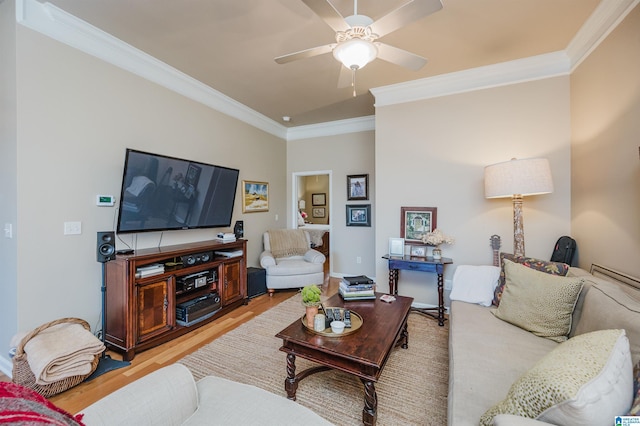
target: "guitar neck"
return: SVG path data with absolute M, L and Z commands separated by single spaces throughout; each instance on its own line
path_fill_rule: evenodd
M 494 249 L 493 252 L 493 265 L 496 266 L 500 266 L 499 263 L 499 249 Z

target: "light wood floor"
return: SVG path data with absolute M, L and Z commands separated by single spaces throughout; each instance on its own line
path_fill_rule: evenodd
M 278 291 L 271 298 L 267 294 L 250 299 L 249 303 L 206 325 L 178 338 L 157 347 L 136 354 L 130 366 L 106 373 L 89 382 L 85 382 L 65 392 L 49 398 L 54 404 L 72 413 L 76 413 L 94 402 L 131 382 L 160 368 L 175 362 L 258 315 L 270 309 L 293 295 L 296 290 L 289 291 Z M 339 278 L 330 278 L 323 291 L 329 294 L 336 293 L 339 285 Z M 113 359 L 123 359 L 118 353 L 108 352 Z M 0 381 L 6 381 L 11 380 L 0 373 Z

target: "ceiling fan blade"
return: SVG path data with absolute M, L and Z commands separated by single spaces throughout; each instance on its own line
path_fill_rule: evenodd
M 427 59 L 415 54 L 383 43 L 376 43 L 378 50 L 377 58 L 381 59 L 394 64 L 416 71 L 422 68 L 427 63 Z
M 328 0 L 302 0 L 313 12 L 321 18 L 335 31 L 347 31 L 350 27 L 346 22 L 343 17 Z
M 302 59 L 304 59 L 332 52 L 332 51 L 336 44 L 333 43 L 304 50 L 284 55 L 274 58 L 275 62 L 279 64 L 283 64 Z
M 347 68 L 341 64 L 340 67 L 340 72 L 338 80 L 338 83 L 337 87 L 340 88 L 344 88 L 348 87 L 352 85 L 352 75 L 353 71 Z
M 370 25 L 371 31 L 381 37 L 439 10 L 443 7 L 441 0 L 412 0 L 377 20 Z

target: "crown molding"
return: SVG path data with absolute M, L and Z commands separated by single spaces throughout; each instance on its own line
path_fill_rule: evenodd
M 180 94 L 282 139 L 286 139 L 287 128 L 250 108 L 157 59 L 49 3 L 41 3 L 35 0 L 16 0 L 16 20 L 20 24 L 60 42 L 68 45 Z
M 640 2 L 640 0 L 602 0 L 593 13 L 587 20 L 576 34 L 565 50 L 571 62 L 571 71 L 575 70 L 580 63 L 591 54 L 591 53 L 618 25 Z
M 571 41 L 565 50 L 497 64 L 386 86 L 371 89 L 376 101 L 375 107 L 385 106 L 484 89 L 570 74 L 606 37 L 640 1 L 640 0 L 602 0 Z
M 450 95 L 494 87 L 547 78 L 569 73 L 569 59 L 564 52 L 560 51 L 542 55 L 445 74 L 438 76 L 370 89 L 375 97 L 375 107 L 385 106 Z
M 41 3 L 36 0 L 16 0 L 16 21 L 24 26 L 148 80 L 284 140 L 294 140 L 364 131 L 375 130 L 375 117 L 371 116 L 288 128 L 193 78 L 49 3 Z M 371 89 L 377 107 L 420 100 L 570 74 L 624 18 L 640 1 L 636 0 L 602 0 L 592 15 L 578 32 L 566 50 L 397 84 Z
M 299 126 L 289 128 L 287 132 L 287 141 L 291 141 L 305 139 L 316 137 L 322 137 L 375 130 L 375 116 L 366 116 L 350 119 L 340 120 L 316 124 Z

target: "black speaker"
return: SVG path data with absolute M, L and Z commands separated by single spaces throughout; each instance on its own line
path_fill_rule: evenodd
M 112 231 L 108 231 L 104 232 L 97 232 L 97 261 L 101 263 L 105 263 L 109 261 L 114 260 L 116 256 L 115 243 L 115 233 Z
M 234 233 L 237 239 L 242 238 L 243 238 L 244 232 L 243 221 L 239 220 L 237 221 L 236 222 L 234 228 Z

